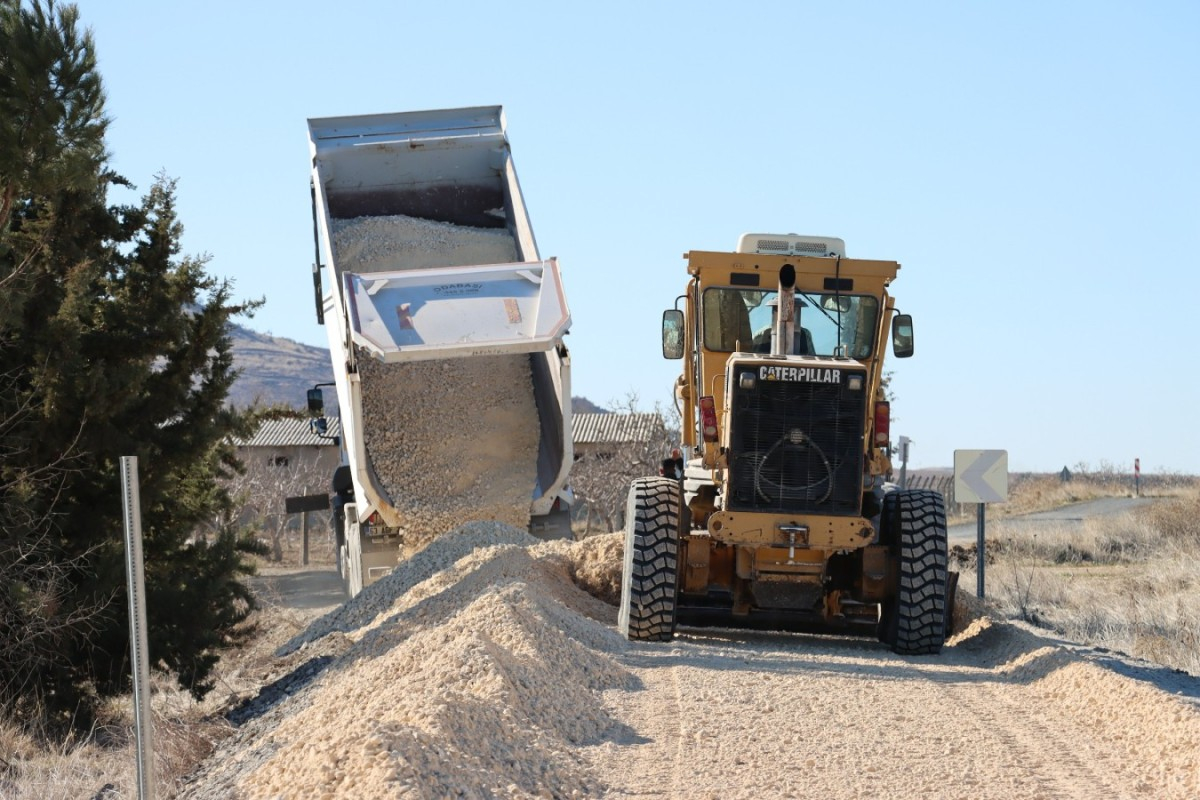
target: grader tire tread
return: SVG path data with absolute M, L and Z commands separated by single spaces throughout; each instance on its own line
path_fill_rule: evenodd
M 678 482 L 664 478 L 644 478 L 633 481 L 627 503 L 624 562 L 618 625 L 620 633 L 629 640 L 670 641 L 675 632 L 681 492 Z
M 938 492 L 925 490 L 903 490 L 885 497 L 885 517 L 891 511 L 891 521 L 895 525 L 897 554 L 899 561 L 899 586 L 887 626 L 887 640 L 895 653 L 905 655 L 924 655 L 940 653 L 947 634 L 947 619 L 948 559 L 944 500 Z

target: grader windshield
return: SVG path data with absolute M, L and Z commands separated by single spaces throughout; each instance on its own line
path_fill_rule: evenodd
M 879 299 L 873 295 L 819 294 L 796 291 L 795 296 L 795 321 L 794 355 L 846 357 L 862 360 L 870 357 L 877 338 L 876 328 L 879 315 Z M 735 349 L 769 354 L 777 304 L 776 291 L 715 287 L 705 290 L 703 299 L 704 343 L 707 350 L 732 353 Z

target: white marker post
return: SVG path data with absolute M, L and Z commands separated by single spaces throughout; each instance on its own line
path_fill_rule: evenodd
M 120 457 L 123 491 L 129 603 L 131 664 L 132 668 L 136 748 L 136 765 L 139 800 L 154 800 L 154 780 L 147 631 L 140 508 L 140 492 L 136 457 Z
M 977 596 L 982 599 L 985 595 L 985 509 L 987 503 L 1007 501 L 1008 481 L 1007 450 L 955 450 L 954 455 L 954 498 L 956 502 L 978 502 L 977 521 Z
M 912 441 L 909 437 L 903 436 L 899 436 L 899 449 L 901 464 L 899 484 L 901 489 L 907 489 L 907 463 L 909 459 L 910 449 Z

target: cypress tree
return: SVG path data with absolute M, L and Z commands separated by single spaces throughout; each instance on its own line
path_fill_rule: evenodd
M 228 330 L 231 318 L 252 313 L 257 303 L 233 303 L 231 284 L 206 275 L 206 258 L 181 257 L 175 182 L 161 174 L 137 204 L 108 205 L 109 189 L 130 184 L 107 167 L 103 89 L 90 32 L 79 30 L 77 7 L 48 0 L 0 0 L 0 385 L 0 644 L 0 703 L 14 711 L 87 724 L 98 700 L 129 689 L 129 646 L 119 457 L 138 456 L 151 659 L 201 698 L 220 650 L 244 638 L 252 600 L 240 579 L 249 572 L 236 534 L 228 529 L 210 541 L 193 539 L 198 524 L 228 508 L 230 500 L 219 481 L 239 469 L 229 437 L 248 434 L 254 420 L 225 406 L 235 374 Z

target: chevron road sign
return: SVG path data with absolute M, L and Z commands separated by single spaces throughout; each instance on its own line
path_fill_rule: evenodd
M 1008 473 L 1007 450 L 954 450 L 954 501 L 958 503 L 977 503 L 977 553 L 986 553 L 985 534 L 986 503 L 1007 501 L 1008 490 Z M 976 567 L 977 577 L 977 597 L 985 598 L 985 558 L 978 558 Z
M 954 501 L 960 503 L 991 503 L 1007 501 L 1008 487 L 1008 473 L 1007 450 L 954 450 Z

